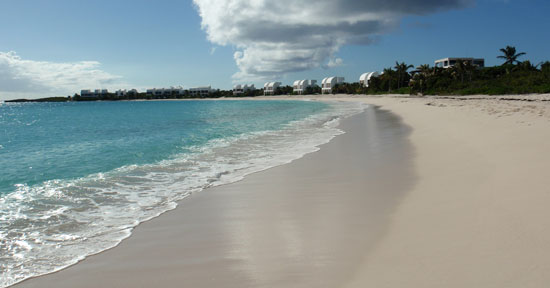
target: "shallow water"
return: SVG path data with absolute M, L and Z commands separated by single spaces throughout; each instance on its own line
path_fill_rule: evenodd
M 175 207 L 177 201 L 192 193 L 208 187 L 236 181 L 248 174 L 291 161 L 317 149 L 318 145 L 325 143 L 342 132 L 335 128 L 340 117 L 360 112 L 364 108 L 358 103 L 325 103 L 310 101 L 160 101 L 152 102 L 29 103 L 23 104 L 7 104 L 0 106 L 0 272 L 0 287 L 7 286 L 27 278 L 61 269 L 86 257 L 117 245 L 123 239 L 129 236 L 134 226 Z

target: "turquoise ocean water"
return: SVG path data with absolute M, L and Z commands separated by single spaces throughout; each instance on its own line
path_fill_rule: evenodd
M 317 150 L 319 146 L 342 132 L 336 128 L 339 119 L 362 111 L 363 107 L 356 103 L 324 103 L 313 101 L 157 101 L 153 102 L 28 103 L 18 104 L 0 104 L 0 287 L 5 287 L 30 277 L 55 271 L 77 262 L 87 256 L 115 246 L 131 234 L 131 229 L 140 223 L 176 207 L 176 202 L 207 187 L 234 182 L 251 173 L 286 163 Z

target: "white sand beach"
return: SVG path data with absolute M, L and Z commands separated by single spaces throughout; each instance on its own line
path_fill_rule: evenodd
M 379 106 L 342 121 L 341 127 L 346 133 L 337 137 L 317 151 L 291 163 L 247 176 L 242 181 L 205 190 L 186 199 L 175 209 L 137 227 L 132 236 L 115 248 L 89 258 L 60 272 L 28 280 L 14 287 L 382 287 L 545 287 L 550 281 L 550 227 L 547 220 L 550 216 L 550 154 L 547 150 L 550 136 L 550 96 L 467 97 L 460 100 L 450 97 L 332 96 L 292 97 L 319 100 L 360 101 Z

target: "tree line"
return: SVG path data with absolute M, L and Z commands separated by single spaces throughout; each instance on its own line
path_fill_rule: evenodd
M 396 61 L 395 66 L 386 68 L 380 76 L 372 77 L 369 82 L 369 87 L 365 87 L 356 82 L 338 84 L 332 90 L 332 94 L 391 94 L 438 95 L 466 95 L 483 94 L 494 95 L 540 93 L 550 93 L 550 61 L 542 62 L 535 65 L 528 60 L 524 61 L 518 60 L 527 53 L 517 51 L 515 47 L 509 46 L 500 49 L 501 54 L 496 58 L 504 60 L 500 66 L 488 67 L 480 67 L 475 65 L 470 61 L 457 61 L 455 65 L 448 68 L 437 67 L 426 64 L 415 67 L 404 62 Z M 292 87 L 286 86 L 275 91 L 275 95 L 285 95 L 292 94 Z M 304 94 L 321 94 L 321 88 L 317 86 L 307 90 Z
M 378 77 L 372 77 L 368 88 L 363 88 L 361 92 L 367 94 L 396 93 L 431 95 L 460 95 L 487 94 L 491 95 L 537 93 L 550 93 L 550 61 L 542 62 L 535 65 L 528 60 L 522 62 L 518 59 L 527 54 L 523 52 L 518 53 L 515 47 L 509 46 L 500 49 L 501 55 L 496 57 L 504 61 L 501 66 L 487 67 L 479 67 L 468 61 L 459 61 L 451 67 L 447 68 L 433 67 L 427 64 L 421 65 L 414 70 L 409 72 L 414 66 L 403 63 L 398 63 L 393 67 L 384 69 L 384 73 Z

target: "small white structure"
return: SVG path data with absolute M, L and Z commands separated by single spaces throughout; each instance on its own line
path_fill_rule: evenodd
M 198 87 L 190 88 L 189 90 L 189 94 L 194 97 L 200 96 L 201 97 L 206 97 L 210 95 L 214 90 L 210 87 L 212 86 L 201 86 L 203 87 Z
M 371 77 L 377 77 L 381 75 L 380 73 L 375 71 L 376 72 L 371 72 L 365 73 L 360 76 L 359 81 L 360 85 L 364 87 L 369 87 Z
M 293 86 L 293 92 L 297 94 L 303 94 L 306 90 L 307 88 L 311 87 L 316 86 L 317 80 L 312 80 L 306 79 L 304 80 L 298 80 L 294 81 Z
M 321 83 L 322 90 L 322 94 L 328 94 L 332 93 L 332 89 L 333 89 L 335 85 L 344 83 L 345 80 L 344 77 L 326 77 L 328 78 L 324 78 Z
M 449 68 L 454 66 L 459 62 L 469 62 L 471 65 L 480 67 L 481 68 L 485 67 L 485 63 L 483 58 L 466 58 L 456 57 L 454 58 L 446 58 L 440 59 L 435 61 L 435 67 L 445 68 Z
M 109 93 L 107 89 L 95 89 L 94 91 L 90 90 L 81 90 L 81 92 L 80 96 L 85 98 L 89 97 L 93 97 L 96 98 L 101 96 L 105 96 Z
M 249 91 L 254 91 L 255 89 L 255 88 L 254 84 L 250 85 L 244 84 L 245 85 L 238 84 L 234 86 L 233 91 L 233 95 L 241 95 Z
M 275 92 L 278 87 L 280 87 L 281 83 L 282 82 L 268 82 L 264 84 L 264 95 L 274 95 Z

